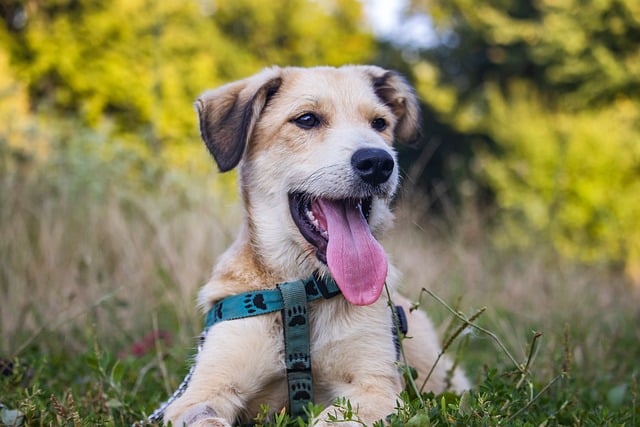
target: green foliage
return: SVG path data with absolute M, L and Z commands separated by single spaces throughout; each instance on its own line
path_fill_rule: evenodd
M 152 354 L 138 359 L 128 358 L 120 360 L 97 345 L 92 349 L 72 357 L 60 347 L 57 352 L 51 353 L 50 343 L 41 343 L 28 349 L 19 358 L 15 358 L 11 366 L 0 379 L 3 392 L 2 400 L 4 404 L 19 411 L 23 416 L 23 425 L 66 425 L 79 426 L 110 425 L 115 426 L 130 425 L 142 417 L 144 412 L 154 410 L 148 401 L 159 399 L 164 388 L 161 364 L 166 363 Z M 175 358 L 169 358 L 169 364 L 176 362 Z M 45 349 L 46 354 L 38 353 Z M 172 365 L 175 370 L 179 365 Z
M 435 1 L 413 0 L 413 7 L 418 10 L 425 10 L 433 15 L 441 43 L 428 55 L 442 72 L 442 80 L 454 85 L 462 96 L 464 102 L 470 98 L 481 99 L 485 83 L 507 84 L 513 80 L 526 80 L 539 91 L 550 97 L 561 96 L 566 105 L 574 108 L 588 108 L 613 102 L 620 96 L 628 97 L 640 88 L 640 60 L 637 55 L 637 46 L 640 41 L 640 7 L 635 0 L 607 0 L 594 2 L 545 0 L 534 2 L 523 0 L 471 0 Z
M 500 142 L 500 157 L 487 153 L 479 159 L 479 168 L 496 192 L 497 201 L 504 210 L 507 232 L 500 237 L 503 243 L 522 243 L 530 245 L 537 239 L 549 239 L 561 254 L 592 263 L 624 262 L 630 274 L 638 274 L 640 266 L 640 112 L 640 104 L 623 99 L 605 109 L 587 110 L 571 113 L 563 111 L 552 111 L 525 87 L 520 87 L 518 96 L 509 102 L 494 88 L 488 88 L 486 95 L 488 117 L 483 128 Z
M 630 278 L 640 284 L 640 186 L 640 58 L 636 52 L 640 41 L 640 8 L 636 0 L 618 0 L 591 2 L 569 1 L 453 1 L 413 2 L 413 8 L 433 13 L 441 44 L 426 52 L 414 68 L 418 90 L 445 122 L 464 135 L 458 142 L 470 146 L 474 157 L 469 163 L 473 176 L 489 187 L 502 214 L 498 222 L 507 226 L 496 229 L 502 243 L 529 245 L 535 241 L 550 240 L 558 253 L 583 262 L 624 266 Z
M 159 157 L 175 166 L 209 170 L 210 165 L 200 148 L 196 120 L 192 105 L 197 95 L 206 89 L 246 76 L 265 66 L 326 64 L 335 65 L 366 60 L 372 50 L 372 36 L 362 29 L 362 7 L 356 0 L 325 2 L 290 0 L 268 4 L 253 0 L 216 1 L 142 0 L 118 0 L 107 2 L 74 1 L 14 2 L 3 9 L 5 26 L 0 27 L 0 50 L 9 52 L 12 72 L 27 89 L 31 105 L 48 114 L 74 116 L 90 127 L 107 127 L 111 135 L 119 136 L 137 150 L 146 150 L 147 157 Z

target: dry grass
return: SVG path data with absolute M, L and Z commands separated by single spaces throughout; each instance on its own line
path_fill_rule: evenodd
M 627 379 L 632 372 L 630 360 L 640 356 L 640 330 L 636 327 L 640 319 L 640 290 L 631 286 L 622 275 L 603 268 L 580 265 L 563 260 L 544 245 L 524 250 L 500 247 L 492 243 L 491 233 L 500 233 L 499 225 L 488 226 L 489 219 L 469 205 L 460 211 L 449 210 L 446 221 L 439 217 L 424 221 L 424 200 L 414 195 L 401 198 L 397 209 L 396 228 L 386 241 L 396 265 L 403 274 L 403 288 L 407 294 L 421 301 L 421 306 L 439 322 L 444 322 L 450 314 L 420 289 L 427 288 L 451 303 L 457 302 L 459 309 L 469 314 L 482 307 L 488 307 L 479 322 L 498 335 L 510 351 L 522 361 L 526 360 L 533 331 L 543 332 L 537 357 L 541 359 L 538 373 L 548 378 L 557 374 L 562 357 L 564 336 L 566 329 L 574 365 L 590 378 L 604 375 Z M 491 365 L 501 358 L 500 352 L 487 351 L 487 347 L 493 347 L 485 337 L 476 336 L 471 348 L 484 348 L 480 355 L 468 352 L 466 361 Z M 619 357 L 628 358 L 621 365 Z M 478 366 L 471 366 L 471 370 L 478 372 Z
M 176 318 L 162 326 L 180 324 L 186 328 L 180 335 L 187 337 L 196 335 L 199 328 L 199 318 L 193 311 L 196 291 L 205 280 L 216 257 L 230 242 L 233 225 L 237 220 L 237 206 L 216 199 L 202 189 L 188 189 L 164 177 L 151 192 L 134 192 L 122 183 L 101 182 L 96 189 L 72 176 L 51 177 L 37 172 L 26 175 L 6 175 L 1 178 L 0 241 L 1 289 L 4 301 L 1 316 L 0 354 L 14 355 L 42 334 L 57 334 L 71 350 L 86 347 L 87 337 L 95 332 L 101 339 L 120 344 L 150 328 L 153 315 L 161 319 L 168 315 Z

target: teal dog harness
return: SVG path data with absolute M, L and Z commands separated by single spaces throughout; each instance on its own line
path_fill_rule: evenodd
M 208 330 L 217 323 L 224 321 L 256 316 L 274 312 L 281 311 L 285 341 L 285 360 L 289 397 L 289 414 L 306 418 L 305 408 L 313 399 L 308 312 L 308 303 L 321 298 L 328 299 L 340 294 L 340 290 L 334 280 L 329 276 L 320 276 L 315 273 L 305 279 L 278 284 L 275 289 L 248 292 L 227 297 L 214 304 L 206 315 L 205 328 L 199 339 L 198 354 L 202 349 Z M 168 406 L 183 394 L 189 383 L 195 368 L 194 364 L 172 396 L 166 401 L 147 418 L 147 422 L 152 423 L 161 421 Z
M 308 314 L 308 303 L 321 298 L 329 299 L 340 294 L 340 289 L 330 276 L 321 276 L 315 273 L 305 279 L 278 284 L 275 289 L 255 291 L 229 296 L 219 301 L 211 307 L 206 316 L 205 327 L 198 346 L 198 354 L 202 349 L 208 329 L 220 322 L 256 316 L 280 311 L 282 316 L 285 350 L 285 361 L 287 377 L 289 401 L 289 415 L 306 419 L 305 409 L 313 399 L 313 393 Z M 195 365 L 193 365 L 174 394 L 146 419 L 151 423 L 161 421 L 167 407 L 184 393 L 193 374 Z M 401 307 L 396 306 L 393 313 L 397 327 L 393 328 L 396 350 L 399 351 L 399 338 L 396 331 L 406 335 L 407 327 L 405 314 Z
M 305 408 L 309 402 L 313 401 L 313 394 L 310 347 L 308 311 L 308 302 L 323 298 L 328 299 L 340 294 L 340 289 L 330 276 L 321 277 L 314 274 L 306 279 L 278 284 L 275 289 L 244 293 L 227 297 L 215 304 L 208 312 L 206 318 L 205 332 L 218 322 L 256 316 L 278 311 L 282 311 L 282 316 L 285 346 L 285 360 L 287 376 L 289 399 L 289 412 L 292 417 L 300 416 L 305 418 Z

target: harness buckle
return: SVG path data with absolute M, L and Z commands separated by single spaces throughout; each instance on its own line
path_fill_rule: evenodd
M 312 276 L 316 287 L 320 292 L 325 299 L 329 299 L 340 294 L 341 292 L 339 288 L 335 282 L 331 277 L 322 279 L 315 272 Z

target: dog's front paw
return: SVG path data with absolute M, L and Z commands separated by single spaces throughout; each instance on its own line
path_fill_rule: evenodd
M 171 420 L 174 427 L 180 427 L 184 426 L 193 427 L 231 427 L 231 424 L 223 418 L 219 417 L 215 410 L 210 406 L 204 403 L 193 406 L 187 410 L 181 415 L 176 418 Z

